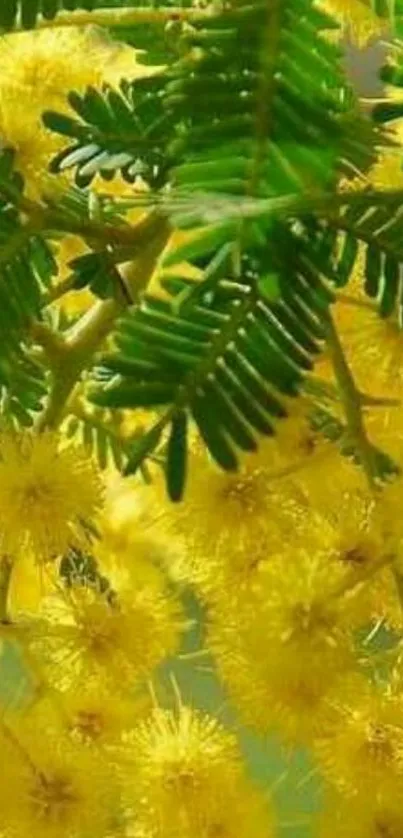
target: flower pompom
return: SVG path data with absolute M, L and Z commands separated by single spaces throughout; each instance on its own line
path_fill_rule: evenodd
M 27 431 L 20 434 L 14 433 L 3 434 L 0 438 L 0 550 L 14 558 L 26 550 L 31 550 L 37 562 L 57 558 L 68 550 L 70 546 L 86 543 L 90 525 L 99 513 L 103 500 L 102 482 L 95 464 L 85 453 L 72 445 L 63 445 L 55 434 L 46 432 L 40 435 Z
M 258 838 L 266 838 L 271 835 L 269 811 L 265 801 L 245 777 L 240 756 L 234 735 L 224 730 L 215 719 L 181 704 L 177 713 L 156 708 L 149 720 L 140 725 L 132 737 L 134 764 L 132 783 L 136 814 L 145 826 L 145 834 L 156 835 L 166 838 L 213 838 L 218 835 L 227 838 L 247 838 L 252 835 Z
M 111 685 L 125 689 L 128 683 L 134 688 L 140 685 L 167 656 L 174 654 L 178 647 L 182 630 L 185 626 L 179 603 L 156 585 L 140 585 L 137 590 L 132 590 L 130 598 L 109 599 L 95 591 L 86 589 L 73 591 L 70 600 L 60 597 L 51 597 L 44 603 L 43 612 L 46 618 L 33 627 L 31 646 L 33 653 L 39 656 L 55 685 L 64 690 L 70 688 L 84 677 L 96 677 Z
M 403 778 L 403 703 L 401 695 L 391 688 L 368 684 L 363 678 L 356 677 L 345 683 L 338 697 L 338 717 L 334 724 L 316 745 L 316 752 L 325 776 L 347 795 L 366 797 L 368 801 L 376 800 L 381 803 L 394 797 L 396 791 L 402 788 Z
M 352 638 L 345 622 L 345 601 L 339 587 L 342 577 L 338 569 L 328 563 L 326 554 L 311 553 L 301 548 L 272 558 L 262 568 L 248 599 L 233 597 L 211 609 L 208 641 L 222 678 L 246 722 L 263 732 L 277 728 L 291 741 L 305 741 L 316 734 L 321 720 L 328 715 L 327 694 L 340 677 L 350 670 L 353 664 Z
M 118 802 L 117 793 L 111 772 L 87 750 L 78 749 L 66 740 L 49 738 L 43 729 L 34 729 L 13 732 L 11 744 L 8 739 L 7 753 L 1 763 L 0 777 L 1 834 L 3 838 L 20 838 L 26 836 L 37 838 L 85 838 L 95 834 L 107 834 L 108 826 Z

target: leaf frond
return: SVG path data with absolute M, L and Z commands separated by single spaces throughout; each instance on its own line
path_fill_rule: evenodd
M 115 351 L 104 357 L 99 382 L 90 396 L 97 405 L 114 409 L 156 408 L 162 412 L 156 424 L 137 441 L 129 456 L 127 471 L 135 471 L 159 443 L 164 429 L 170 427 L 167 453 L 167 484 L 171 497 L 177 501 L 181 496 L 185 481 L 188 418 L 193 419 L 211 455 L 223 469 L 237 469 L 240 452 L 256 450 L 260 434 L 272 436 L 278 420 L 286 415 L 289 401 L 298 394 L 323 337 L 322 312 L 332 301 L 332 294 L 316 275 L 310 284 L 307 279 L 312 273 L 309 263 L 304 266 L 302 242 L 295 238 L 292 242 L 297 249 L 301 274 L 294 283 L 289 283 L 287 272 L 292 264 L 277 260 L 279 293 L 265 294 L 260 289 L 260 277 L 273 269 L 273 253 L 266 247 L 242 257 L 238 274 L 228 278 L 216 278 L 211 286 L 204 282 L 193 286 L 178 273 L 164 282 L 172 295 L 168 300 L 147 296 L 139 307 L 122 318 L 115 336 Z M 198 289 L 197 298 L 186 299 L 186 291 L 193 287 Z M 277 235 L 290 236 L 290 231 L 278 229 Z

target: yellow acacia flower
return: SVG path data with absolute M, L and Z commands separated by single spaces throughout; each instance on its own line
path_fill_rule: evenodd
M 403 174 L 401 162 L 401 156 L 398 149 L 390 148 L 385 153 L 381 153 L 377 161 L 371 169 L 368 175 L 368 180 L 373 187 L 380 189 L 394 189 L 401 188 L 403 184 Z
M 338 720 L 317 745 L 316 750 L 319 761 L 325 776 L 340 789 L 349 795 L 361 795 L 380 802 L 391 799 L 396 792 L 402 788 L 403 774 L 403 706 L 402 697 L 386 686 L 371 685 L 365 680 L 360 678 L 345 683 L 338 700 Z
M 328 503 L 327 508 L 316 513 L 313 509 L 308 516 L 305 539 L 305 543 L 326 553 L 329 563 L 338 568 L 342 575 L 346 589 L 345 613 L 346 625 L 361 626 L 380 620 L 397 629 L 402 625 L 402 613 L 393 576 L 390 567 L 398 554 L 398 547 L 401 536 L 396 514 L 397 505 L 391 506 L 391 486 L 375 496 L 358 480 L 349 487 L 340 485 L 336 481 L 333 503 Z M 401 493 L 396 493 L 394 497 L 401 497 Z
M 373 38 L 380 35 L 385 28 L 385 23 L 378 17 L 371 7 L 371 5 L 363 0 L 322 0 L 321 4 L 327 12 L 336 18 L 348 33 L 350 37 L 359 47 L 363 47 Z
M 50 674 L 50 680 L 62 689 L 71 687 L 83 677 L 98 677 L 115 686 L 135 688 L 152 674 L 153 670 L 166 656 L 174 653 L 178 646 L 181 632 L 185 624 L 177 601 L 163 592 L 156 585 L 139 585 L 126 599 L 121 597 L 111 603 L 95 591 L 85 589 L 73 591 L 70 600 L 63 597 L 51 597 L 44 603 L 43 612 L 47 619 L 39 623 L 36 633 L 33 627 L 31 648 L 34 654 L 39 655 Z
M 279 728 L 282 734 L 292 741 L 305 741 L 318 732 L 318 727 L 329 714 L 326 698 L 330 689 L 353 665 L 352 639 L 345 625 L 345 597 L 335 595 L 342 579 L 341 571 L 328 561 L 326 554 L 311 553 L 305 548 L 289 549 L 262 565 L 249 598 L 221 600 L 218 608 L 211 610 L 208 642 L 223 680 L 246 721 L 262 732 Z
M 67 740 L 50 740 L 42 729 L 29 732 L 24 728 L 22 739 L 19 731 L 13 733 L 14 749 L 9 745 L 7 751 L 7 758 L 1 762 L 0 779 L 1 832 L 3 838 L 20 838 L 28 835 L 32 838 L 87 838 L 95 833 L 101 835 L 106 833 L 113 809 L 117 805 L 116 792 L 110 773 L 100 761 L 92 757 L 88 751 L 75 748 Z
M 157 480 L 151 488 L 151 509 L 155 503 L 163 512 L 161 527 L 166 533 L 178 539 L 178 548 L 168 556 L 167 566 L 176 580 L 193 583 L 202 596 L 211 597 L 226 585 L 249 584 L 258 566 L 279 549 L 282 542 L 287 538 L 292 527 L 298 528 L 298 516 L 303 514 L 287 487 L 279 486 L 270 479 L 270 455 L 263 442 L 259 452 L 244 459 L 239 471 L 232 473 L 221 471 L 199 447 L 192 452 L 189 469 L 190 473 L 185 503 L 174 506 L 167 501 L 163 484 Z
M 124 747 L 125 734 L 133 729 L 152 710 L 151 697 L 148 690 L 139 690 L 129 697 L 106 690 L 104 680 L 92 677 L 86 679 L 85 685 L 61 692 L 44 682 L 37 698 L 18 719 L 19 729 L 23 727 L 28 731 L 33 727 L 46 733 L 49 737 L 70 740 L 76 747 L 85 746 L 98 751 L 106 761 L 113 761 L 111 747 L 117 748 Z
M 361 249 L 348 287 L 340 296 L 333 308 L 333 314 L 343 348 L 358 388 L 361 393 L 378 398 L 395 398 L 401 401 L 403 394 L 402 360 L 403 356 L 403 335 L 395 317 L 380 318 L 376 303 L 365 294 L 364 288 L 365 250 Z M 324 359 L 318 361 L 317 368 L 320 374 L 331 375 L 325 353 Z
M 138 800 L 136 812 L 140 812 L 140 819 L 151 834 L 165 838 L 212 838 L 219 835 L 228 838 L 271 835 L 268 809 L 251 783 L 246 782 L 235 737 L 220 726 L 217 720 L 181 704 L 177 713 L 156 709 L 148 722 L 142 723 L 132 737 L 134 764 L 132 780 L 134 800 Z
M 367 796 L 360 796 L 350 799 L 335 794 L 327 795 L 324 809 L 317 818 L 315 838 L 326 838 L 330 835 L 334 838 L 384 838 L 399 838 L 403 833 L 403 816 L 401 804 L 402 787 L 398 789 L 395 797 L 387 800 L 378 801 L 375 794 L 372 800 Z
M 126 699 L 119 695 L 107 693 L 99 682 L 92 682 L 90 689 L 86 689 L 82 692 L 75 689 L 68 693 L 64 693 L 62 699 L 65 723 L 68 731 L 73 739 L 79 743 L 102 749 L 106 746 L 111 745 L 115 746 L 122 745 L 125 732 L 130 730 L 151 710 L 150 697 L 145 691 L 140 693 L 133 698 Z
M 105 509 L 99 523 L 100 538 L 94 545 L 95 554 L 101 565 L 110 576 L 111 573 L 119 588 L 127 589 L 134 585 L 150 580 L 157 584 L 161 584 L 162 577 L 160 568 L 172 546 L 157 527 L 157 515 L 149 507 L 146 496 L 138 479 L 124 478 L 115 472 L 106 477 Z
M 36 434 L 25 430 L 22 434 L 6 433 L 0 437 L 0 543 L 2 551 L 16 557 L 23 551 L 31 549 L 37 561 L 53 559 L 64 553 L 70 545 L 86 542 L 86 524 L 95 518 L 102 504 L 102 484 L 95 464 L 74 446 L 62 445 L 57 436 L 51 433 Z
M 277 423 L 275 437 L 265 445 L 264 460 L 268 478 L 283 493 L 291 492 L 303 508 L 323 507 L 329 501 L 329 492 L 333 494 L 334 481 L 348 483 L 355 479 L 351 461 L 341 454 L 337 441 L 331 441 L 315 422 L 316 414 L 316 404 L 314 400 L 303 397 L 289 402 L 287 418 Z M 343 420 L 342 412 L 336 406 L 334 418 Z M 325 469 L 330 478 L 324 486 L 323 475 Z

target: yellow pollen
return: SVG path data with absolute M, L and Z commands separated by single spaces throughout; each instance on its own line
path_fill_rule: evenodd
M 98 739 L 102 732 L 103 728 L 103 721 L 99 713 L 83 710 L 78 712 L 73 724 L 73 729 L 77 731 L 83 738 L 93 740 Z

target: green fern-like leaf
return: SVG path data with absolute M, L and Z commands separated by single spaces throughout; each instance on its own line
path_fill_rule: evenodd
M 122 82 L 118 90 L 106 86 L 101 92 L 89 87 L 83 95 L 72 92 L 69 96 L 69 104 L 79 119 L 54 112 L 46 112 L 43 117 L 45 125 L 50 129 L 64 136 L 74 139 L 74 143 L 59 153 L 52 162 L 51 170 L 58 173 L 73 168 L 76 173 L 76 183 L 81 186 L 88 185 L 98 172 L 106 179 L 112 178 L 118 170 L 127 181 L 134 181 L 137 175 L 141 175 L 153 186 L 160 187 L 166 180 L 168 162 L 165 155 L 167 136 L 172 135 L 172 125 L 162 107 L 161 94 L 161 83 L 155 78 L 142 78 L 132 83 Z
M 339 65 L 341 51 L 322 34 L 335 24 L 309 0 L 295 0 L 247 3 L 240 0 L 209 20 L 203 20 L 183 36 L 189 50 L 188 55 L 170 69 L 164 104 L 176 124 L 180 126 L 173 149 L 182 160 L 172 173 L 174 184 L 184 189 L 268 197 L 332 184 L 338 171 L 349 161 L 362 165 L 368 158 L 368 144 L 360 140 L 359 121 L 356 114 L 354 134 L 347 118 L 350 108 L 350 99 Z
M 51 247 L 42 235 L 36 231 L 35 224 L 26 223 L 18 205 L 22 199 L 23 181 L 13 168 L 14 156 L 11 150 L 7 149 L 0 152 L 0 332 L 1 336 L 0 355 L 0 385 L 8 391 L 8 405 L 18 410 L 19 397 L 24 399 L 25 405 L 21 403 L 21 417 L 27 424 L 29 408 L 38 409 L 43 389 L 39 368 L 28 359 L 24 347 L 24 341 L 29 335 L 30 320 L 34 317 L 40 317 L 44 292 L 49 286 L 57 268 Z
M 35 417 L 43 406 L 43 401 L 47 391 L 45 373 L 42 365 L 34 361 L 22 347 L 18 347 L 18 352 L 5 355 L 0 350 L 0 408 L 2 416 L 9 422 L 18 426 L 27 427 L 32 425 Z
M 129 180 L 140 172 L 152 186 L 161 187 L 167 180 L 184 193 L 213 191 L 233 194 L 278 195 L 333 183 L 337 172 L 351 164 L 365 169 L 373 152 L 373 132 L 368 121 L 361 119 L 339 67 L 341 51 L 322 34 L 335 25 L 331 18 L 320 12 L 312 0 L 273 0 L 268 4 L 259 0 L 251 4 L 235 0 L 224 10 L 208 18 L 203 16 L 181 34 L 183 57 L 158 76 L 123 84 L 119 90 L 88 91 L 82 96 L 72 93 L 69 100 L 79 119 L 52 112 L 44 115 L 47 127 L 75 141 L 58 155 L 52 165 L 55 171 L 74 168 L 79 183 L 88 183 L 97 171 L 107 178 L 119 169 Z
M 95 459 L 98 463 L 101 469 L 105 469 L 113 463 L 118 469 L 123 469 L 126 463 L 129 446 L 127 440 L 123 439 L 118 429 L 104 411 L 94 409 L 90 412 L 81 409 L 76 414 L 69 417 L 66 421 L 65 431 L 68 437 L 73 437 L 80 442 Z
M 72 11 L 79 9 L 90 11 L 102 4 L 95 0 L 1 0 L 0 7 L 0 30 L 7 32 L 12 30 L 18 26 L 24 29 L 31 29 L 35 27 L 40 16 L 47 20 L 53 20 L 61 10 Z
M 162 409 L 161 418 L 133 445 L 126 471 L 134 471 L 159 443 L 165 427 L 170 426 L 167 453 L 167 486 L 173 500 L 181 498 L 186 477 L 186 452 L 187 416 L 192 418 L 212 456 L 223 469 L 237 469 L 239 451 L 255 451 L 260 434 L 273 435 L 277 420 L 286 414 L 285 398 L 297 395 L 323 336 L 321 317 L 333 296 L 316 274 L 311 285 L 305 279 L 311 270 L 309 265 L 303 267 L 303 248 L 296 237 L 292 242 L 299 252 L 301 276 L 292 284 L 287 273 L 291 263 L 277 261 L 280 292 L 278 299 L 270 299 L 258 289 L 260 277 L 272 263 L 272 252 L 266 247 L 242 257 L 239 277 L 216 281 L 211 288 L 202 282 L 199 297 L 178 307 L 178 300 L 190 285 L 182 277 L 173 275 L 165 282 L 173 295 L 170 301 L 147 297 L 139 308 L 122 319 L 115 338 L 116 351 L 104 358 L 101 381 L 92 394 L 95 403 L 104 407 L 132 409 L 148 407 Z M 293 234 L 283 229 L 284 236 Z
M 403 247 L 402 192 L 373 192 L 369 190 L 356 195 L 336 212 L 331 212 L 320 219 L 316 229 L 320 231 L 318 241 L 322 241 L 322 248 L 327 245 L 328 259 L 332 266 L 332 274 L 330 278 L 340 289 L 347 284 L 356 265 L 359 254 L 364 252 L 364 289 L 367 295 L 377 302 L 380 315 L 385 318 L 396 314 L 400 324 L 403 325 L 403 285 L 402 281 Z

